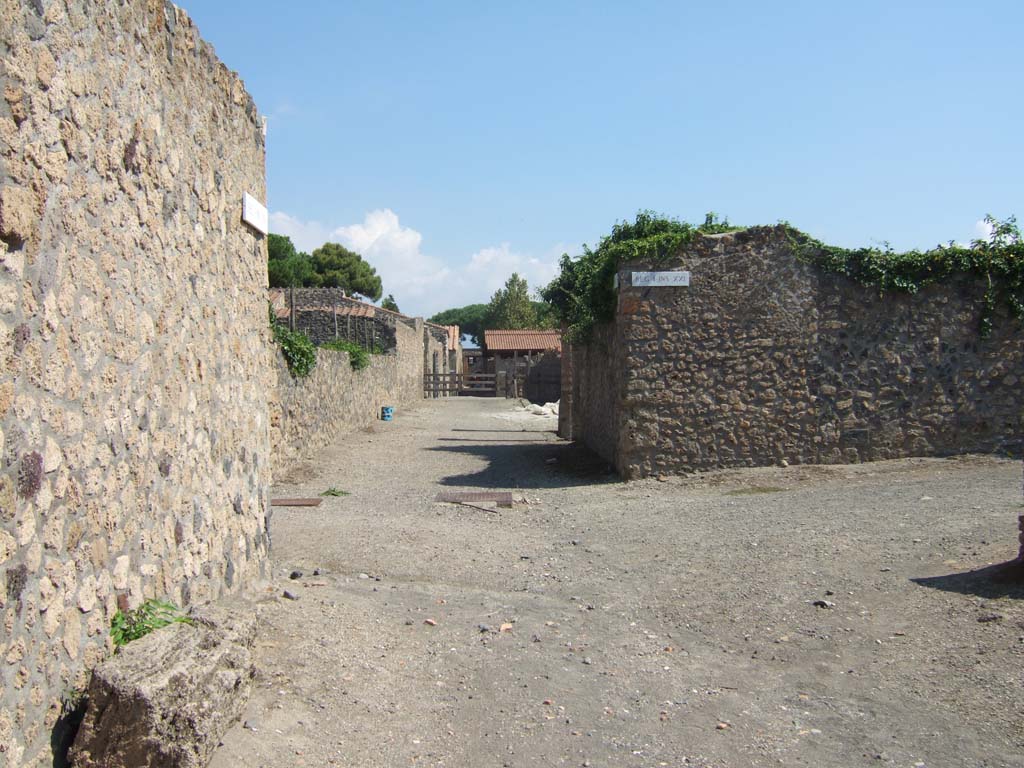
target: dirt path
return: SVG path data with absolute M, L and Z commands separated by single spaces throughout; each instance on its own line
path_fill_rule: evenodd
M 275 488 L 275 495 L 315 495 L 333 486 L 351 495 L 326 498 L 321 508 L 276 510 L 272 521 L 274 583 L 261 603 L 260 676 L 246 721 L 229 732 L 213 763 L 216 768 L 274 766 L 834 766 L 1023 766 L 1024 754 L 1024 590 L 957 575 L 1013 557 L 1020 502 L 1020 462 L 975 457 L 887 462 L 867 465 L 729 471 L 664 482 L 617 483 L 600 463 L 545 432 L 523 431 L 504 400 L 456 399 L 429 403 L 345 440 L 306 472 Z M 492 512 L 433 501 L 442 490 L 518 490 L 530 503 Z

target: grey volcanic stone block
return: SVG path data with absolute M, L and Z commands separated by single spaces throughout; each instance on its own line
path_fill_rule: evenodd
M 194 625 L 176 624 L 156 631 L 123 647 L 115 656 L 95 668 L 88 691 L 88 708 L 69 756 L 75 768 L 193 768 L 207 765 L 217 744 L 230 725 L 239 718 L 248 701 L 255 672 L 252 656 L 256 627 L 255 609 L 209 607 L 196 612 Z

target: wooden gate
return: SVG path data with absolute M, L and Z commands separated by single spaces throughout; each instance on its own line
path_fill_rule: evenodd
M 424 396 L 428 398 L 446 397 L 455 395 L 468 396 L 496 396 L 496 374 L 486 374 L 427 373 L 424 377 Z

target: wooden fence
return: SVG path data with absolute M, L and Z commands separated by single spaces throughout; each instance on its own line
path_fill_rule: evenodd
M 424 396 L 428 398 L 435 398 L 455 395 L 468 396 L 496 396 L 496 374 L 429 373 L 424 375 Z

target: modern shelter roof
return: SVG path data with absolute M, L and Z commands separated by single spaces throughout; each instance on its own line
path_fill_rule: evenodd
M 495 352 L 501 352 L 549 350 L 561 351 L 561 333 L 556 330 L 484 330 L 484 344 L 488 351 Z

